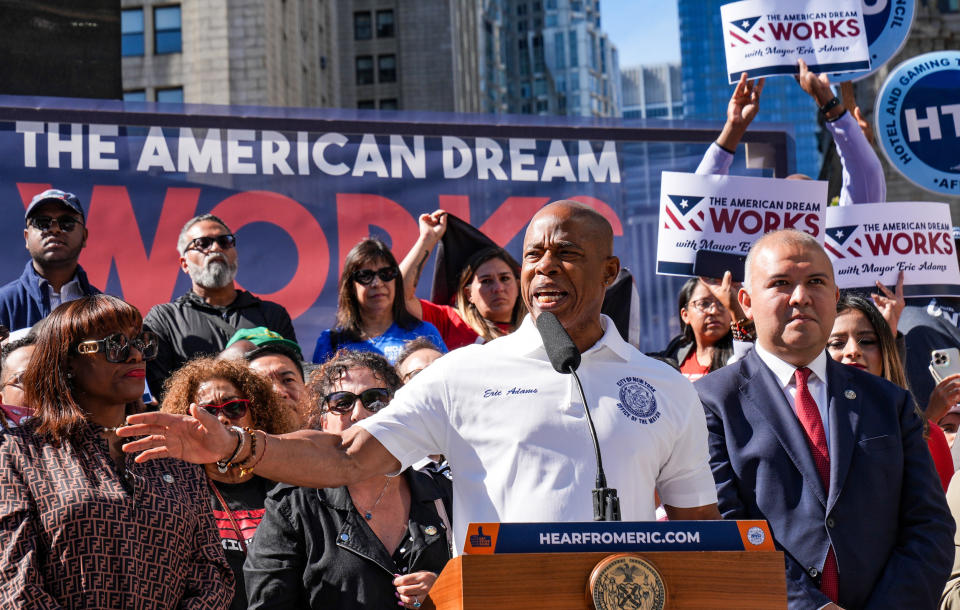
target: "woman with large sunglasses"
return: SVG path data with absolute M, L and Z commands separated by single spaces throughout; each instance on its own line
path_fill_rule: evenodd
M 249 430 L 260 429 L 272 434 L 282 434 L 296 429 L 299 416 L 273 390 L 270 381 L 248 368 L 246 361 L 200 358 L 188 362 L 168 380 L 161 411 L 188 415 L 190 405 L 194 404 L 216 415 L 227 428 L 235 426 Z M 274 483 L 241 468 L 220 468 L 215 463 L 204 466 L 208 479 L 209 501 L 225 554 L 236 578 L 237 587 L 230 609 L 239 610 L 247 609 L 247 598 L 244 590 L 243 567 L 247 552 L 264 512 L 264 501 Z
M 432 324 L 416 319 L 406 308 L 403 295 L 403 280 L 395 258 L 385 243 L 375 237 L 368 237 L 354 246 L 346 256 L 338 290 L 338 307 L 335 327 L 324 331 L 317 340 L 313 361 L 321 364 L 342 348 L 361 351 L 370 351 L 383 355 L 392 365 L 407 342 L 423 335 L 446 353 L 447 349 L 437 329 Z
M 394 477 L 379 476 L 340 488 L 315 489 L 278 485 L 266 500 L 266 512 L 244 568 L 251 609 L 321 608 L 325 610 L 398 607 L 419 608 L 450 555 L 448 533 L 452 489 L 448 479 L 409 469 Z M 354 423 L 385 408 L 401 384 L 396 372 L 383 357 L 373 353 L 342 350 L 311 376 L 310 389 L 319 399 L 319 409 L 311 420 L 314 426 L 331 433 L 342 433 Z
M 222 608 L 233 594 L 233 577 L 223 555 L 209 510 L 202 470 L 182 462 L 168 459 L 142 464 L 126 459 L 116 432 L 128 415 L 142 406 L 139 401 L 144 389 L 145 362 L 156 355 L 156 337 L 142 331 L 142 319 L 135 307 L 109 295 L 95 295 L 63 303 L 37 329 L 36 348 L 23 379 L 26 404 L 34 408 L 35 417 L 0 435 L 0 591 L 0 608 L 129 608 L 139 610 L 177 608 Z

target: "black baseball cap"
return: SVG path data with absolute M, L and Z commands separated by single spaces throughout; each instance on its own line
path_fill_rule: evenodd
M 79 200 L 74 194 L 57 189 L 49 189 L 33 197 L 25 212 L 25 220 L 28 218 L 38 205 L 50 201 L 55 201 L 71 209 L 80 215 L 82 219 L 85 219 L 84 213 Z

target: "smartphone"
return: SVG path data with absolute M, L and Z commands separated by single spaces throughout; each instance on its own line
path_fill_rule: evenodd
M 951 375 L 960 373 L 960 349 L 954 348 L 946 348 L 931 351 L 931 359 L 929 369 L 934 379 L 938 384 L 945 378 Z
M 744 267 L 746 255 L 706 250 L 697 250 L 693 268 L 693 275 L 700 277 L 722 279 L 725 271 L 731 271 L 733 282 L 742 282 L 744 278 Z

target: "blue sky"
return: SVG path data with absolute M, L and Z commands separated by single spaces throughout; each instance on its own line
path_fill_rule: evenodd
M 620 63 L 621 68 L 639 64 L 659 63 L 680 60 L 677 4 L 676 0 L 600 0 L 602 27 L 619 51 Z

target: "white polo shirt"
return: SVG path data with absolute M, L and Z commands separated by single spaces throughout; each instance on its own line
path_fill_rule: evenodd
M 592 521 L 596 463 L 583 408 L 572 376 L 557 373 L 550 364 L 533 320 L 529 315 L 515 333 L 483 345 L 465 346 L 439 359 L 398 392 L 388 408 L 358 423 L 376 437 L 406 468 L 428 454 L 445 454 L 453 472 L 453 521 L 455 548 L 460 552 L 469 522 L 531 522 Z M 659 490 L 663 503 L 681 508 L 715 504 L 717 497 L 709 462 L 705 416 L 694 387 L 681 374 L 662 362 L 647 357 L 622 340 L 611 319 L 603 316 L 604 336 L 584 354 L 578 370 L 596 427 L 609 486 L 618 489 L 624 521 L 655 520 L 654 488 Z

